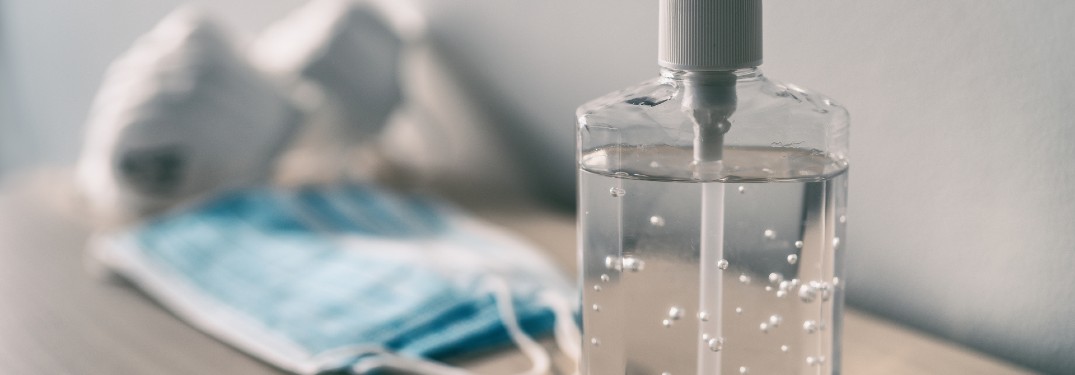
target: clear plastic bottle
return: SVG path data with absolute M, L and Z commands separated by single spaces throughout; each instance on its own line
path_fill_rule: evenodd
M 821 94 L 767 79 L 760 71 L 760 0 L 661 0 L 660 77 L 592 101 L 578 109 L 579 215 L 579 251 L 583 314 L 583 357 L 580 370 L 584 375 L 641 374 L 838 374 L 843 297 L 842 262 L 847 182 L 848 112 Z

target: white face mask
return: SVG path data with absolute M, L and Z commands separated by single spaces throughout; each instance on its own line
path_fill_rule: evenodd
M 99 238 L 95 253 L 102 261 L 195 326 L 228 343 L 281 368 L 300 373 L 347 369 L 360 374 L 388 368 L 424 374 L 461 375 L 469 372 L 433 362 L 425 358 L 469 353 L 513 340 L 534 364 L 526 374 L 546 374 L 550 368 L 549 355 L 527 335 L 555 331 L 562 351 L 577 359 L 580 340 L 574 314 L 575 291 L 549 261 L 524 243 L 457 210 L 421 197 L 397 195 L 368 186 L 350 185 L 289 192 L 269 189 L 240 190 L 193 208 L 158 218 L 123 234 Z
M 379 134 L 403 99 L 400 77 L 403 66 L 403 52 L 407 45 L 418 42 L 424 26 L 422 19 L 406 0 L 316 0 L 309 2 L 266 29 L 254 42 L 251 49 L 251 57 L 259 67 L 287 81 L 312 85 L 319 95 L 314 95 L 303 89 L 296 90 L 295 96 L 305 104 L 336 112 L 339 118 L 333 119 L 337 134 L 355 138 L 367 137 Z M 323 103 L 309 103 L 319 100 Z
M 221 28 L 194 8 L 182 8 L 171 14 L 150 32 L 142 37 L 108 69 L 90 114 L 85 145 L 78 169 L 80 184 L 96 211 L 103 216 L 113 218 L 136 217 L 165 209 L 181 201 L 267 180 L 272 170 L 274 158 L 288 141 L 301 116 L 287 98 L 235 51 Z

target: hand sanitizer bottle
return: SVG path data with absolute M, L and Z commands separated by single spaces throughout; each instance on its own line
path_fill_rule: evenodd
M 848 113 L 829 98 L 797 86 L 768 79 L 758 68 L 762 61 L 761 0 L 659 0 L 659 77 L 588 102 L 577 110 L 579 185 L 579 249 L 583 336 L 583 355 L 579 371 L 584 375 L 838 374 L 844 283 L 842 279 L 848 159 Z

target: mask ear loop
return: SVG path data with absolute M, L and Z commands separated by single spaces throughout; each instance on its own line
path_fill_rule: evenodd
M 510 289 L 504 280 L 497 278 L 488 278 L 485 287 L 491 290 L 501 319 L 511 339 L 515 344 L 531 361 L 532 367 L 528 370 L 516 375 L 541 375 L 548 374 L 551 366 L 551 360 L 544 348 L 523 331 L 518 322 L 514 307 Z M 358 374 L 367 374 L 376 370 L 389 368 L 426 375 L 475 375 L 464 369 L 446 365 L 426 359 L 413 357 L 405 357 L 386 351 L 381 351 L 372 356 L 364 358 L 351 367 L 351 371 Z M 561 321 L 565 317 L 570 318 L 570 310 L 564 317 L 554 308 L 558 325 L 562 325 Z M 561 335 L 558 328 L 557 337 L 558 345 L 562 345 Z M 574 326 L 574 319 L 566 321 Z M 566 303 L 561 300 L 560 305 L 566 307 Z
M 313 364 L 310 369 L 302 372 L 304 374 L 318 374 L 339 369 L 342 364 L 350 363 L 356 358 L 360 358 L 373 355 L 379 355 L 386 352 L 384 348 L 378 345 L 357 345 L 338 348 L 319 353 L 309 359 Z
M 364 358 L 350 368 L 353 373 L 360 374 L 370 374 L 383 369 L 393 369 L 403 371 L 410 373 L 428 375 L 474 375 L 473 373 L 463 369 L 446 365 L 429 360 L 420 358 L 404 357 L 386 351 L 367 358 Z
M 563 296 L 552 292 L 546 291 L 541 296 L 542 302 L 546 304 L 555 315 L 555 324 L 554 332 L 557 345 L 564 354 L 571 359 L 575 365 L 573 375 L 579 374 L 578 366 L 580 361 L 581 353 L 581 331 L 576 323 L 574 311 L 571 306 L 570 302 L 566 300 Z
M 488 285 L 493 291 L 501 319 L 512 340 L 529 359 L 533 365 L 529 371 L 521 373 L 520 375 L 540 375 L 549 373 L 551 362 L 550 357 L 541 345 L 536 342 L 520 328 L 515 312 L 513 301 L 508 284 L 501 278 L 489 278 Z

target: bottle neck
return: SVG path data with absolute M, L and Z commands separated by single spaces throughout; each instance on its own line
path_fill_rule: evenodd
M 664 79 L 687 84 L 717 85 L 738 82 L 736 81 L 753 80 L 763 77 L 762 71 L 757 67 L 752 67 L 733 70 L 715 71 L 683 70 L 661 67 L 660 70 L 660 76 Z

